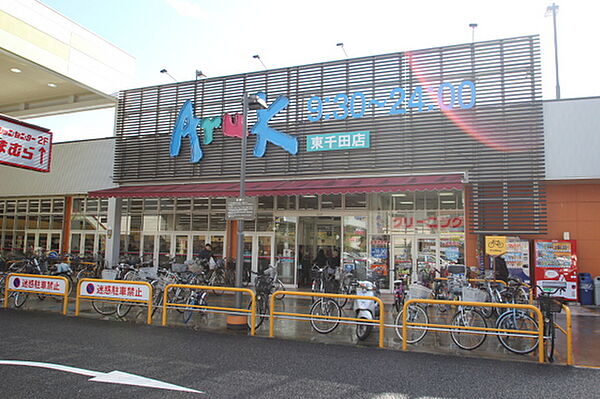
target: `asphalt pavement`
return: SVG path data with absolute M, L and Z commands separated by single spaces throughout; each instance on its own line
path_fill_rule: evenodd
M 7 309 L 0 309 L 0 398 L 227 398 L 369 398 L 374 399 L 417 398 L 564 398 L 599 397 L 600 370 L 440 355 L 252 337 L 237 333 L 216 333 L 177 327 L 165 327 L 63 316 L 54 314 Z M 116 370 L 203 392 L 194 393 L 92 381 L 89 376 L 111 372 Z M 41 362 L 84 369 L 78 373 L 29 366 L 1 364 L 8 359 Z

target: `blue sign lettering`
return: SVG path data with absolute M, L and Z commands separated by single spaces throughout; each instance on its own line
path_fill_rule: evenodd
M 265 110 L 258 110 L 257 113 L 258 118 L 251 130 L 251 134 L 257 135 L 257 138 L 253 154 L 257 157 L 263 157 L 266 151 L 267 142 L 270 142 L 284 149 L 294 156 L 298 151 L 298 141 L 295 137 L 276 130 L 268 126 L 268 121 L 289 104 L 289 99 L 284 96 L 280 96 Z M 258 95 L 264 98 L 264 93 L 258 93 Z
M 356 132 L 326 134 L 307 135 L 306 148 L 307 152 L 319 151 L 342 150 L 370 148 L 370 131 L 358 131 Z
M 171 137 L 170 150 L 170 156 L 175 157 L 179 155 L 181 146 L 182 139 L 185 137 L 189 137 L 191 149 L 191 157 L 190 162 L 194 163 L 199 162 L 203 155 L 196 129 L 201 120 L 193 116 L 193 103 L 188 99 L 181 108 Z

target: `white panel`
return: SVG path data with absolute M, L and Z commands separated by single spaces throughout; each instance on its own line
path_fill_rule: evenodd
M 115 187 L 112 181 L 112 176 L 114 152 L 114 137 L 105 139 L 71 142 L 54 144 L 52 152 L 51 171 L 46 173 L 31 171 L 8 166 L 0 165 L 0 197 L 17 196 L 35 196 L 81 194 L 96 190 Z
M 543 107 L 544 111 L 545 149 L 546 163 L 546 179 L 551 180 L 574 179 L 591 179 L 600 178 L 600 97 L 552 101 L 545 102 Z

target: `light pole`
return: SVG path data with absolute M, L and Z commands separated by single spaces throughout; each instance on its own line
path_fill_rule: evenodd
M 478 26 L 478 24 L 476 23 L 470 23 L 469 26 L 472 30 L 472 43 L 474 43 L 474 40 L 475 30 Z
M 347 59 L 348 57 L 348 55 L 345 49 L 344 44 L 345 43 L 337 43 L 336 46 L 341 48 L 346 57 Z
M 166 74 L 168 76 L 175 82 L 177 82 L 177 81 L 166 69 L 162 69 L 161 71 L 160 69 L 160 73 Z
M 548 6 L 546 12 L 545 16 L 552 14 L 553 20 L 554 39 L 555 61 L 556 83 L 556 100 L 561 98 L 560 94 L 559 75 L 558 62 L 557 39 L 556 15 L 558 11 L 559 6 L 554 3 L 553 2 L 552 6 Z
M 247 118 L 249 110 L 253 110 L 266 109 L 267 107 L 265 99 L 258 95 L 248 95 L 245 91 L 242 99 L 243 115 L 243 125 L 241 149 L 240 180 L 240 188 L 239 197 L 243 199 L 245 196 L 245 180 L 246 158 L 246 151 L 248 127 Z M 242 274 L 244 261 L 243 258 L 244 231 L 244 220 L 237 220 L 237 257 L 236 264 L 235 287 L 242 288 Z M 242 297 L 239 291 L 236 295 L 236 307 L 241 309 L 242 303 Z
M 257 55 L 253 55 L 253 58 L 258 60 L 261 64 L 266 71 L 267 69 L 267 67 L 266 66 L 260 57 L 260 55 L 256 54 Z

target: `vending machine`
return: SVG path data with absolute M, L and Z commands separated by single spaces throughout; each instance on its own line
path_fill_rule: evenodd
M 506 247 L 506 251 L 504 255 L 504 258 L 506 262 L 510 277 L 514 277 L 519 279 L 525 283 L 531 284 L 530 261 L 530 241 L 521 239 L 518 237 L 507 237 Z
M 566 291 L 562 292 L 556 292 L 554 296 L 574 301 L 578 300 L 578 277 L 576 247 L 576 242 L 573 240 L 534 240 L 534 247 L 535 277 L 535 283 L 543 289 L 550 291 L 566 283 Z

